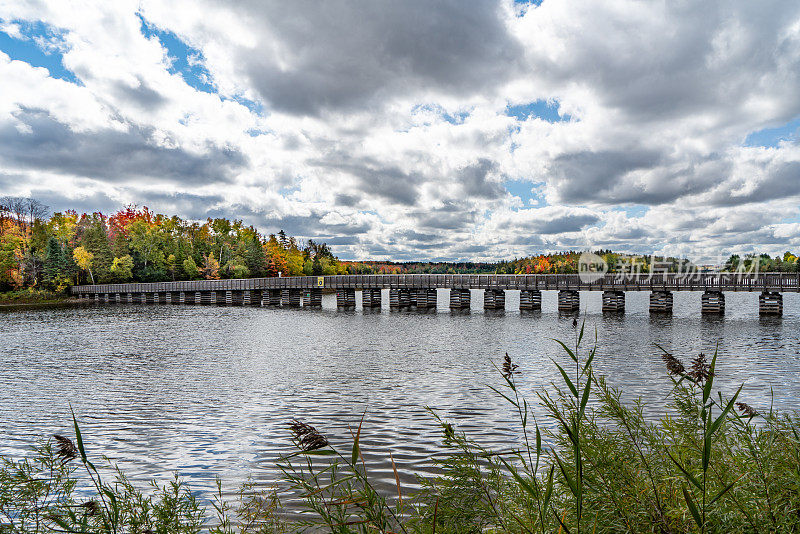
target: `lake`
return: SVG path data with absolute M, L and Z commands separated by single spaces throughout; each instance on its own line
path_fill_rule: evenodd
M 78 416 L 90 455 L 107 454 L 137 481 L 166 480 L 175 470 L 204 495 L 218 475 L 230 490 L 248 477 L 266 485 L 276 481 L 275 458 L 292 450 L 286 423 L 294 417 L 311 424 L 339 445 L 349 440 L 348 425 L 357 426 L 363 413 L 362 449 L 375 477 L 394 489 L 389 450 L 403 475 L 403 486 L 413 487 L 415 474 L 430 473 L 429 459 L 440 452 L 440 427 L 424 407 L 430 407 L 481 443 L 502 450 L 517 444 L 519 427 L 509 406 L 486 387 L 503 382 L 493 366 L 507 351 L 520 366 L 519 384 L 533 401 L 535 389 L 557 380 L 557 372 L 550 359 L 568 360 L 552 338 L 574 343 L 572 317 L 556 313 L 556 292 L 543 292 L 543 312 L 519 313 L 517 292 L 508 292 L 506 312 L 483 313 L 479 292 L 474 292 L 471 313 L 448 312 L 446 291 L 439 291 L 440 309 L 435 313 L 400 312 L 380 311 L 336 311 L 334 295 L 325 295 L 322 310 L 306 309 L 151 305 L 97 305 L 4 309 L 0 313 L 0 453 L 20 455 L 35 440 L 56 433 L 71 435 L 70 403 Z M 741 399 L 758 408 L 796 409 L 800 391 L 800 295 L 785 293 L 783 318 L 759 318 L 756 293 L 728 293 L 725 318 L 700 317 L 700 292 L 676 292 L 673 316 L 650 316 L 647 292 L 628 292 L 625 315 L 601 314 L 601 292 L 581 293 L 581 310 L 586 309 L 587 339 L 591 342 L 598 330 L 597 372 L 606 374 L 612 386 L 624 386 L 627 398 L 639 396 L 657 406 L 671 388 L 655 342 L 687 361 L 701 351 L 711 355 L 719 342 L 718 382 L 726 392 L 745 383 Z

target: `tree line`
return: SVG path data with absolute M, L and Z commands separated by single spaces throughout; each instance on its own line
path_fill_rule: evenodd
M 34 199 L 7 197 L 0 200 L 0 291 L 30 287 L 37 287 L 60 291 L 73 284 L 94 283 L 150 282 L 180 280 L 262 277 L 277 276 L 346 274 L 349 267 L 334 256 L 327 245 L 310 240 L 304 242 L 280 232 L 266 236 L 241 221 L 215 218 L 202 223 L 156 213 L 145 207 L 128 206 L 110 215 L 97 212 L 90 214 L 69 210 L 48 215 L 48 207 Z
M 284 276 L 349 274 L 558 274 L 579 272 L 580 250 L 530 256 L 495 262 L 435 262 L 343 261 L 336 257 L 326 243 L 299 240 L 282 232 L 266 235 L 238 220 L 211 217 L 203 223 L 156 213 L 145 207 L 127 206 L 110 215 L 97 212 L 89 214 L 70 210 L 50 214 L 47 206 L 33 198 L 0 197 L 0 292 L 30 287 L 61 291 L 73 284 L 91 283 L 148 282 L 183 280 Z M 699 269 L 687 259 L 617 253 L 609 250 L 596 250 L 596 254 L 606 262 L 609 272 L 685 272 Z M 783 256 L 773 258 L 766 254 L 732 255 L 722 267 L 726 271 L 746 270 L 798 272 L 798 257 L 787 251 Z

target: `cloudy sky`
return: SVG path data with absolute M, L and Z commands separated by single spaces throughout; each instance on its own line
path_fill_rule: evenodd
M 240 218 L 264 230 L 326 240 L 340 257 L 350 259 L 490 259 L 566 249 L 609 248 L 631 252 L 685 254 L 697 260 L 757 249 L 777 253 L 800 247 L 800 2 L 759 0 L 638 1 L 546 0 L 542 2 L 383 0 L 346 1 L 192 0 L 36 1 L 0 0 L 0 195 L 34 196 L 57 210 L 111 211 L 131 202 L 192 219 L 220 216 Z

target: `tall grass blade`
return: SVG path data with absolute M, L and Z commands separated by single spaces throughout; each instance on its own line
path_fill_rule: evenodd
M 553 341 L 556 341 L 568 354 L 571 357 L 574 362 L 577 362 L 577 358 L 573 351 L 562 342 L 559 340 L 553 339 Z
M 578 392 L 575 386 L 565 371 L 555 360 L 551 360 L 556 366 L 560 372 L 565 382 L 575 397 L 577 398 L 579 397 Z
M 703 529 L 703 521 L 699 512 L 690 494 L 684 485 L 682 488 L 684 498 L 695 521 L 699 528 Z

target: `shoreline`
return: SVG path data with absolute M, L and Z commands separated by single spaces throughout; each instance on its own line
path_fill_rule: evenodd
M 42 299 L 21 298 L 17 299 L 11 298 L 12 299 L 0 297 L 0 309 L 5 308 L 28 307 L 45 306 L 49 306 L 67 304 L 84 304 L 87 302 L 71 296 L 58 297 Z

